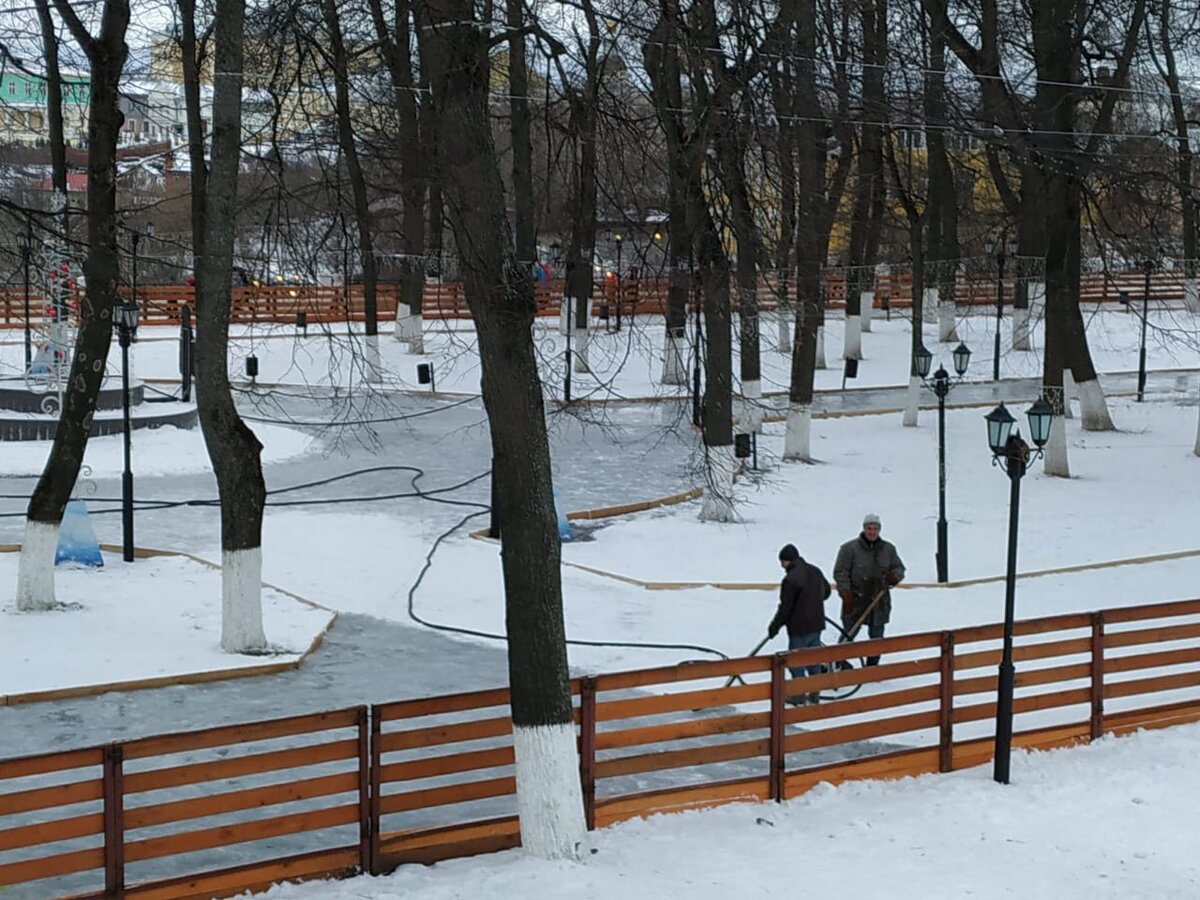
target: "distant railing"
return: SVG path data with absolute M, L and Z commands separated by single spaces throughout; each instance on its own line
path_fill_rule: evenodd
M 230 316 L 233 324 L 292 323 L 301 311 L 312 325 L 364 320 L 365 315 L 362 284 L 348 285 L 286 285 L 239 286 L 232 288 Z M 615 316 L 618 294 L 623 315 L 666 313 L 667 277 L 599 281 L 593 286 L 592 317 Z M 194 305 L 194 288 L 186 285 L 140 285 L 137 293 L 143 322 L 150 325 L 178 325 L 181 305 Z M 1088 274 L 1081 281 L 1081 300 L 1086 303 L 1117 302 L 1121 291 L 1128 291 L 1133 299 L 1140 300 L 1144 292 L 1144 275 L 1137 271 L 1112 274 Z M 428 319 L 468 319 L 470 315 L 461 283 L 427 281 L 422 294 L 423 314 Z M 877 275 L 873 285 L 874 307 L 881 307 L 885 300 L 894 308 L 911 307 L 912 278 L 907 274 Z M 996 281 L 993 275 L 958 275 L 956 281 L 956 304 L 988 306 L 995 303 Z M 21 328 L 26 321 L 23 287 L 4 286 L 0 288 L 0 328 Z M 760 308 L 766 311 L 777 309 L 781 298 L 794 302 L 796 295 L 795 278 L 762 277 L 758 292 Z M 1155 272 L 1150 283 L 1152 301 L 1178 301 L 1184 298 L 1183 272 Z M 557 316 L 560 312 L 564 286 L 561 280 L 535 282 L 536 313 L 540 316 Z M 400 285 L 388 282 L 377 286 L 378 319 L 385 321 L 394 318 L 401 295 Z M 847 285 L 844 275 L 832 271 L 823 278 L 826 307 L 837 310 L 845 306 Z M 39 291 L 33 288 L 30 295 L 30 319 L 37 324 L 51 314 Z M 1005 304 L 1011 306 L 1015 280 L 1005 279 Z M 78 310 L 79 292 L 76 288 L 68 300 L 69 310 Z M 688 306 L 693 309 L 695 298 L 689 292 Z
M 0 761 L 0 886 L 37 883 L 37 897 L 221 897 L 264 888 L 275 881 L 386 871 L 402 863 L 428 862 L 519 845 L 508 690 L 494 689 L 187 732 Z M 823 782 L 947 772 L 990 760 L 1002 626 L 990 625 L 734 660 L 683 664 L 572 680 L 582 791 L 589 829 L 644 815 L 744 800 L 784 800 Z M 1200 719 L 1200 599 L 1033 619 L 1016 623 L 1016 747 L 1047 748 Z M 845 691 L 856 684 L 865 688 L 851 698 L 794 708 L 784 702 L 792 692 Z M 832 663 L 869 654 L 883 656 L 883 665 L 838 671 Z M 826 664 L 835 671 L 794 681 L 787 666 Z

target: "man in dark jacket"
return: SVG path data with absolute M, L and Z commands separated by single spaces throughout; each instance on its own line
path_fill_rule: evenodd
M 824 602 L 831 592 L 830 585 L 818 568 L 803 559 L 794 545 L 788 543 L 780 550 L 779 561 L 786 573 L 781 581 L 779 606 L 768 628 L 768 638 L 774 638 L 782 628 L 786 627 L 789 639 L 789 650 L 822 646 L 821 634 L 825 626 Z M 792 678 L 821 674 L 823 667 L 818 665 L 790 668 Z M 819 702 L 819 692 L 812 692 L 807 694 L 788 696 L 787 701 L 796 705 Z
M 862 531 L 858 537 L 842 545 L 838 553 L 833 574 L 842 602 L 842 623 L 848 634 L 877 596 L 877 603 L 866 621 L 869 637 L 873 639 L 883 638 L 886 625 L 890 618 L 891 604 L 890 587 L 897 585 L 905 576 L 905 568 L 894 546 L 880 537 L 881 522 L 877 515 L 869 514 L 864 517 Z M 872 656 L 867 659 L 867 665 L 877 665 L 880 657 Z

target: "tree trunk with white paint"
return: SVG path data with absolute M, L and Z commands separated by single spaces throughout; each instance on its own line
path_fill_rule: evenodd
M 1194 449 L 1194 454 L 1200 457 L 1200 406 L 1198 406 L 1197 427 L 1197 434 Z
M 478 27 L 474 0 L 427 0 L 428 27 L 421 30 L 422 57 L 431 61 L 433 99 L 439 114 L 439 164 L 465 292 L 478 335 L 483 398 L 487 411 L 496 479 L 495 506 L 500 519 L 511 713 L 520 832 L 526 851 L 544 858 L 575 857 L 586 834 L 562 610 L 561 560 L 544 405 L 533 338 L 534 288 L 528 264 L 515 256 L 496 147 L 489 118 L 489 34 Z M 579 290 L 568 290 L 571 297 L 587 296 Z
M 903 426 L 908 427 L 916 427 L 919 423 L 919 408 L 922 386 L 922 381 L 920 377 L 915 375 L 910 375 L 906 396 L 906 401 L 903 416 Z
M 1194 278 L 1185 279 L 1184 288 L 1184 303 L 1187 311 L 1193 313 L 1200 313 L 1200 283 Z
M 937 322 L 938 318 L 938 296 L 939 292 L 936 287 L 923 288 L 922 321 L 925 324 L 932 324 Z
M 871 333 L 871 324 L 873 316 L 874 290 L 868 290 L 862 291 L 860 297 L 860 327 L 861 333 Z
M 1044 466 L 1044 473 L 1051 476 L 1070 478 L 1070 472 L 1065 417 L 1057 414 L 1052 421 L 1049 439 L 1045 447 Z
M 589 351 L 590 331 L 586 328 L 575 328 L 573 342 L 573 368 L 575 373 L 584 374 L 589 372 Z
M 205 253 L 196 270 L 196 296 L 197 308 L 196 389 L 201 429 L 217 482 L 220 505 L 222 561 L 222 648 L 229 653 L 256 653 L 266 648 L 261 609 L 261 538 L 266 489 L 261 466 L 261 443 L 240 416 L 233 401 L 228 379 L 228 341 L 230 314 L 230 272 L 233 264 L 234 222 L 237 215 L 241 141 L 241 97 L 243 78 L 245 0 L 217 0 L 214 21 L 215 70 L 212 105 L 211 164 L 203 198 L 203 226 Z
M 59 526 L 84 459 L 113 334 L 113 311 L 119 299 L 120 257 L 117 230 L 117 147 L 122 120 L 119 90 L 128 53 L 126 35 L 130 17 L 129 3 L 105 2 L 98 16 L 100 33 L 93 37 L 67 3 L 58 12 L 88 60 L 89 76 L 85 89 L 88 95 L 87 210 L 86 258 L 83 267 L 87 287 L 79 311 L 79 326 L 52 446 L 27 506 L 25 535 L 18 564 L 17 608 L 24 610 L 49 609 L 55 605 L 54 564 Z M 65 172 L 60 166 L 66 148 L 57 145 L 51 148 L 54 209 L 65 209 Z M 56 118 L 61 94 L 50 102 L 51 117 Z M 52 134 L 59 135 L 57 122 L 51 123 Z
M 952 296 L 943 300 L 939 289 L 939 301 L 937 307 L 939 343 L 957 343 L 959 339 L 956 328 L 957 309 Z
M 789 355 L 792 351 L 793 337 L 792 331 L 794 316 L 791 310 L 780 307 L 776 317 L 777 327 L 777 351 Z
M 736 521 L 733 492 L 734 478 L 739 465 L 732 444 L 723 445 L 706 445 L 705 450 L 705 476 L 704 493 L 700 517 L 701 521 L 727 523 Z
M 365 381 L 370 384 L 381 384 L 383 380 L 383 373 L 380 355 L 379 340 L 378 333 L 365 335 L 364 345 L 365 355 L 364 359 Z
M 783 460 L 812 462 L 811 443 L 811 406 L 806 404 L 790 403 L 787 412 Z
M 1076 398 L 1076 388 L 1073 376 L 1069 369 L 1065 369 L 1063 373 L 1063 417 L 1067 419 L 1073 419 L 1072 400 Z
M 27 519 L 19 557 L 16 605 L 19 611 L 47 610 L 54 607 L 56 603 L 54 578 L 59 526 L 58 522 L 43 522 Z
M 1013 313 L 1014 332 L 1012 345 L 1014 350 L 1025 351 L 1032 350 L 1031 340 L 1034 326 L 1038 319 L 1045 316 L 1046 286 L 1045 281 L 1037 281 L 1030 284 L 1028 290 L 1028 303 L 1026 308 L 1016 308 Z
M 743 429 L 750 433 L 761 433 L 764 413 L 762 399 L 761 380 L 747 380 L 742 382 L 742 398 L 743 412 L 741 418 Z
M 847 314 L 845 319 L 844 344 L 842 358 L 847 359 L 862 360 L 861 324 L 860 316 Z
M 244 652 L 265 649 L 267 643 L 263 625 L 261 597 L 262 567 L 262 551 L 260 546 L 247 549 L 222 551 L 222 647 L 237 652 Z
M 685 362 L 687 353 L 687 339 L 682 330 L 667 328 L 664 335 L 664 358 L 661 382 L 665 385 L 687 385 L 687 375 Z
M 825 345 L 825 339 L 826 329 L 824 325 L 818 325 L 816 331 L 814 369 L 827 369 Z
M 1085 431 L 1109 431 L 1115 429 L 1107 407 L 1105 395 L 1098 379 L 1094 378 L 1086 381 L 1081 381 L 1077 383 L 1076 387 L 1080 404 L 1080 414 L 1082 426 Z

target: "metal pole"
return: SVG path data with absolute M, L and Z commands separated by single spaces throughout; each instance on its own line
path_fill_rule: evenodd
M 125 562 L 132 562 L 134 558 L 133 478 L 131 467 L 131 439 L 129 377 L 129 359 L 130 329 L 123 323 L 119 329 L 119 337 L 122 355 L 123 426 L 124 430 L 124 468 L 122 482 L 122 503 L 123 557 Z
M 1013 710 L 1013 698 L 1015 677 L 1012 654 L 1019 510 L 1020 483 L 1025 471 L 1025 462 L 1020 449 L 1015 449 L 1010 445 L 1006 466 L 1010 481 L 1010 502 L 1003 647 L 1002 658 L 999 669 L 996 731 L 994 759 L 994 780 L 998 783 L 1009 784 Z
M 622 256 L 623 240 L 619 240 L 617 244 L 616 301 L 616 331 L 620 333 L 622 324 Z
M 1145 272 L 1143 302 L 1143 308 L 1141 320 L 1141 328 L 1138 377 L 1137 398 L 1138 403 L 1143 401 L 1146 381 L 1146 342 L 1148 307 L 1151 283 L 1151 267 L 1148 262 L 1145 266 Z
M 1005 256 L 1002 251 L 997 257 L 998 276 L 996 296 L 997 300 L 996 315 L 996 324 L 994 340 L 993 381 L 1000 381 L 1001 328 L 1003 309 L 1003 285 L 1005 261 Z
M 938 403 L 939 477 L 939 515 L 937 525 L 937 544 L 936 563 L 938 583 L 946 583 L 948 579 L 948 527 L 946 517 L 946 476 L 945 453 L 945 398 L 948 391 L 948 385 L 939 383 L 937 387 Z
M 31 233 L 31 225 L 27 224 L 25 240 L 22 250 L 24 302 L 24 333 L 25 373 L 29 372 L 32 365 L 32 350 L 30 301 L 31 283 L 30 279 Z
M 569 404 L 571 401 L 571 375 L 572 361 L 571 338 L 574 322 L 571 308 L 568 306 L 568 320 L 566 334 L 564 389 L 564 401 Z M 570 303 L 569 298 L 566 302 Z

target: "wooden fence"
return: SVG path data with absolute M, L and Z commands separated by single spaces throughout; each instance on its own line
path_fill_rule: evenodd
M 519 845 L 508 691 L 499 689 L 349 709 L 121 742 L 90 748 L 0 761 L 0 884 L 37 886 L 36 896 L 171 898 L 227 896 L 286 880 L 386 871 L 402 863 L 433 861 Z M 684 664 L 573 680 L 585 809 L 589 829 L 648 814 L 747 800 L 784 800 L 819 783 L 953 771 L 991 759 L 1001 625 L 887 638 L 869 645 L 883 664 L 792 680 L 786 666 L 832 662 L 868 652 L 865 644 L 833 646 L 765 657 Z M 1200 599 L 1035 619 L 1016 623 L 1015 747 L 1050 748 L 1115 734 L 1200 720 Z M 843 691 L 854 684 L 863 687 L 854 697 L 792 709 L 784 700 L 793 691 Z M 722 686 L 734 674 L 745 683 Z
M 364 303 L 361 283 L 347 286 L 299 285 L 240 286 L 232 288 L 231 320 L 234 324 L 293 323 L 301 312 L 312 325 L 364 320 Z M 646 278 L 599 282 L 594 287 L 592 317 L 615 316 L 618 294 L 623 315 L 664 314 L 666 308 L 667 278 Z M 194 304 L 194 288 L 183 285 L 143 285 L 137 290 L 142 322 L 148 325 L 179 325 L 181 306 Z M 1144 290 L 1144 275 L 1135 272 L 1085 276 L 1080 291 L 1083 302 L 1116 302 L 1122 290 L 1140 301 Z M 423 294 L 423 316 L 437 320 L 470 318 L 460 282 L 426 282 Z M 996 283 L 994 276 L 959 275 L 956 284 L 956 302 L 961 306 L 989 306 L 995 303 Z M 879 275 L 874 282 L 874 306 L 904 308 L 911 306 L 911 275 Z M 22 287 L 0 286 L 0 328 L 21 328 L 25 322 L 25 299 Z M 765 278 L 760 282 L 759 299 L 762 310 L 777 310 L 780 298 L 796 297 L 794 279 Z M 538 316 L 557 316 L 560 312 L 564 283 L 550 280 L 534 285 Z M 1152 277 L 1151 298 L 1156 301 L 1178 301 L 1184 297 L 1183 274 L 1157 273 Z M 379 284 L 377 294 L 378 317 L 385 322 L 394 318 L 401 291 L 397 283 Z M 828 308 L 843 308 L 846 301 L 846 277 L 832 271 L 825 278 L 825 297 Z M 36 289 L 30 294 L 31 321 L 40 322 L 50 313 Z M 1005 299 L 1011 305 L 1014 283 L 1006 278 Z M 80 298 L 77 291 L 69 298 L 69 307 L 76 311 Z

